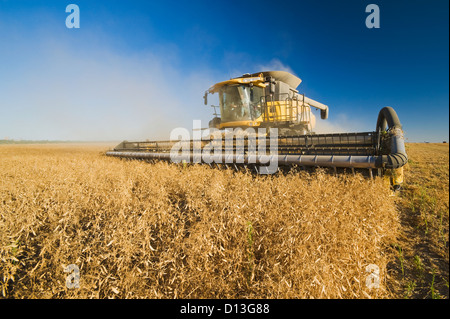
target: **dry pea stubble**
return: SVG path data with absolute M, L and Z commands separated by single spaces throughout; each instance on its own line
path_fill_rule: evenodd
M 184 167 L 162 162 L 153 164 L 109 158 L 101 155 L 102 148 L 91 146 L 11 146 L 0 148 L 0 247 L 0 280 L 3 296 L 9 298 L 330 298 L 385 298 L 391 295 L 385 288 L 387 256 L 384 248 L 396 240 L 398 216 L 388 190 L 381 180 L 371 180 L 358 176 L 332 176 L 319 171 L 315 173 L 296 172 L 278 176 L 256 176 L 244 171 L 219 170 L 199 165 Z M 71 263 L 80 268 L 80 289 L 67 289 L 64 269 Z M 368 274 L 365 267 L 370 264 L 376 264 L 380 270 L 380 287 L 369 289 L 365 283 Z

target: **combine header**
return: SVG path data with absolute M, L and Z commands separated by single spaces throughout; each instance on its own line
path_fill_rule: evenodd
M 403 181 L 403 167 L 407 162 L 402 127 L 395 111 L 390 107 L 384 107 L 379 113 L 375 131 L 352 133 L 315 134 L 313 131 L 316 120 L 311 108 L 319 110 L 321 119 L 326 121 L 329 111 L 328 106 L 313 100 L 298 92 L 296 88 L 302 81 L 297 77 L 285 71 L 269 71 L 252 74 L 248 74 L 215 84 L 205 92 L 204 100 L 206 106 L 208 94 L 218 93 L 220 114 L 214 105 L 214 117 L 209 123 L 208 135 L 194 132 L 194 139 L 179 134 L 176 139 L 165 141 L 122 142 L 105 155 L 123 158 L 147 160 L 166 160 L 175 162 L 198 163 L 236 168 L 240 165 L 251 165 L 260 173 L 275 173 L 279 166 L 320 167 L 330 167 L 336 169 L 347 169 L 353 172 L 357 169 L 365 171 L 370 175 L 387 176 L 394 188 L 398 188 Z

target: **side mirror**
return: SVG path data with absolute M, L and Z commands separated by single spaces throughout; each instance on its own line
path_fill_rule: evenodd
M 207 105 L 208 103 L 208 99 L 207 98 L 208 92 L 205 92 L 204 97 L 203 95 L 204 100 L 204 104 Z
M 328 114 L 329 112 L 327 107 L 325 110 L 322 110 L 320 111 L 321 119 L 326 120 L 328 118 Z

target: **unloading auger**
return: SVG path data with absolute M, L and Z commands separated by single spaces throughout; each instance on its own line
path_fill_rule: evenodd
M 399 188 L 403 181 L 403 167 L 407 162 L 402 126 L 393 107 L 385 107 L 380 110 L 374 131 L 350 133 L 314 134 L 313 130 L 317 121 L 311 109 L 320 110 L 321 120 L 327 120 L 329 111 L 328 106 L 307 97 L 296 89 L 301 82 L 299 78 L 287 72 L 281 71 L 269 71 L 252 74 L 248 74 L 215 84 L 205 92 L 204 101 L 207 106 L 208 94 L 219 94 L 219 106 L 214 106 L 214 117 L 209 123 L 209 134 L 193 139 L 182 139 L 160 141 L 122 142 L 105 155 L 123 158 L 146 160 L 163 160 L 187 163 L 200 163 L 222 167 L 252 166 L 260 173 L 273 173 L 281 167 L 297 166 L 302 167 L 329 167 L 335 170 L 362 170 L 368 172 L 370 176 L 377 175 L 386 177 L 394 188 Z M 277 163 L 274 171 L 272 163 Z

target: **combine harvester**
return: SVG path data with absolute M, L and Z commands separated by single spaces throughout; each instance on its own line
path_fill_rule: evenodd
M 390 107 L 384 107 L 379 113 L 375 131 L 350 133 L 315 134 L 313 131 L 316 120 L 311 108 L 319 109 L 321 120 L 327 120 L 329 111 L 328 106 L 313 100 L 298 92 L 297 88 L 301 82 L 299 78 L 287 72 L 281 71 L 270 71 L 252 74 L 248 74 L 215 84 L 205 92 L 204 100 L 206 106 L 208 94 L 219 94 L 220 114 L 214 106 L 214 117 L 209 123 L 208 135 L 194 132 L 193 140 L 185 135 L 166 141 L 148 141 L 134 142 L 124 141 L 105 155 L 123 158 L 146 160 L 164 160 L 187 163 L 203 163 L 220 167 L 252 166 L 260 173 L 275 173 L 279 167 L 329 167 L 335 170 L 364 171 L 370 176 L 383 176 L 389 180 L 394 189 L 398 189 L 403 181 L 403 167 L 407 162 L 402 127 L 395 111 Z

